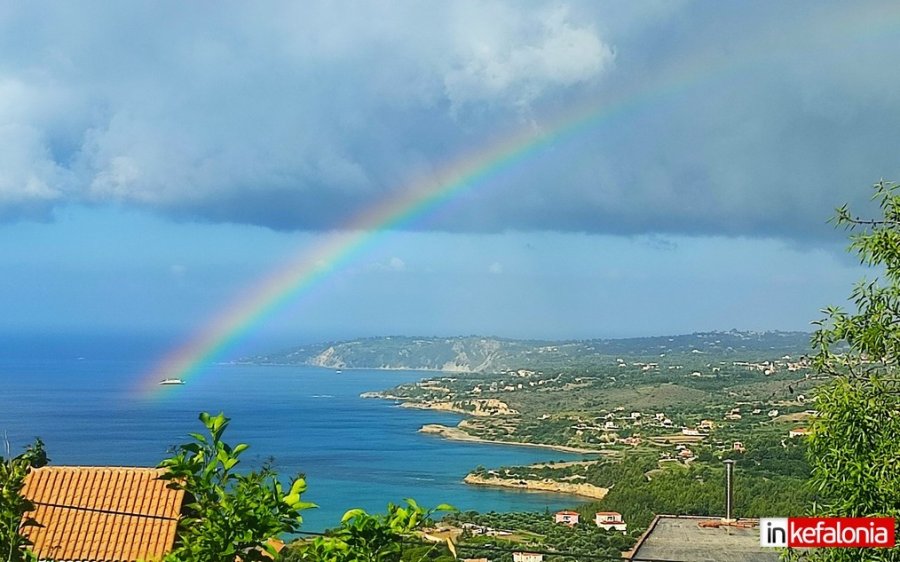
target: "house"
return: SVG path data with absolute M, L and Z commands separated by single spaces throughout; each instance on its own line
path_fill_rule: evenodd
M 560 511 L 555 513 L 555 523 L 561 524 L 565 524 L 571 526 L 576 525 L 579 521 L 579 513 L 572 511 Z
M 596 526 L 605 530 L 613 530 L 625 532 L 627 529 L 627 524 L 622 519 L 622 515 L 617 512 L 596 512 L 595 519 Z
M 683 435 L 688 436 L 697 436 L 701 435 L 699 430 L 694 428 L 682 427 L 681 431 Z
M 645 533 L 641 536 L 631 552 L 624 555 L 626 559 L 637 561 L 652 560 L 673 560 L 719 562 L 776 562 L 781 559 L 778 549 L 765 548 L 760 545 L 759 520 L 739 519 L 731 522 L 705 517 L 689 516 L 657 515 Z
M 513 552 L 513 562 L 543 562 L 543 554 L 524 552 Z
M 738 441 L 734 441 L 736 442 L 733 442 L 733 450 L 737 452 L 741 452 L 742 453 L 746 451 L 746 450 L 742 442 Z
M 491 530 L 489 527 L 473 524 L 475 523 L 463 523 L 462 528 L 469 531 L 473 535 L 483 535 L 487 534 Z
M 152 468 L 120 467 L 45 466 L 31 471 L 26 477 L 23 494 L 35 507 L 24 516 L 34 519 L 38 525 L 24 527 L 23 532 L 33 544 L 32 549 L 39 560 L 108 562 L 125 562 L 162 559 L 173 547 L 184 498 L 184 491 L 170 489 L 167 481 L 159 480 L 164 470 Z
M 789 431 L 789 437 L 791 438 L 800 437 L 804 437 L 808 435 L 808 429 L 802 427 L 800 428 L 796 428 Z

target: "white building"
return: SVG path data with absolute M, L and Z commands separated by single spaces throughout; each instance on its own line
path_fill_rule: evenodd
M 543 556 L 542 554 L 523 552 L 513 552 L 513 562 L 543 562 Z
M 617 512 L 597 512 L 595 518 L 596 526 L 605 530 L 613 530 L 620 531 L 624 533 L 627 529 L 627 524 L 622 519 L 622 515 Z
M 555 513 L 555 523 L 568 525 L 572 526 L 576 525 L 579 521 L 579 513 L 572 511 L 560 511 Z

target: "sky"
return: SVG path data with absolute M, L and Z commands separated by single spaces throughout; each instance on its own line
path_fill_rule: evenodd
M 846 253 L 846 234 L 826 222 L 843 202 L 865 214 L 874 181 L 900 177 L 900 76 L 896 62 L 900 7 L 895 2 L 487 1 L 406 2 L 11 2 L 0 10 L 0 332 L 166 331 L 190 336 L 210 330 L 230 310 L 262 293 L 266 281 L 306 260 L 325 273 L 295 275 L 258 315 L 249 311 L 230 328 L 236 340 L 305 341 L 375 335 L 483 335 L 552 339 L 659 335 L 721 329 L 808 330 L 824 306 L 844 303 L 855 280 L 874 275 Z M 361 242 L 350 251 L 339 242 L 344 235 Z

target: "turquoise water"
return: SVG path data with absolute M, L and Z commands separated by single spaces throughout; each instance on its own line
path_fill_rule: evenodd
M 304 530 L 319 530 L 336 524 L 344 511 L 355 506 L 380 512 L 388 502 L 413 497 L 425 506 L 448 502 L 463 510 L 498 511 L 557 509 L 575 504 L 579 500 L 554 494 L 474 488 L 460 482 L 466 473 L 476 465 L 493 466 L 577 458 L 569 454 L 541 449 L 453 442 L 416 432 L 425 423 L 456 424 L 458 415 L 401 408 L 390 401 L 358 398 L 361 392 L 383 389 L 428 375 L 414 372 L 346 371 L 339 375 L 330 370 L 299 367 L 266 367 L 242 365 L 214 365 L 182 387 L 167 388 L 161 395 L 147 397 L 136 391 L 138 379 L 151 368 L 154 355 L 141 346 L 115 345 L 95 341 L 77 345 L 35 345 L 7 339 L 0 349 L 0 433 L 6 432 L 15 452 L 37 435 L 45 441 L 52 464 L 146 466 L 156 465 L 173 445 L 185 441 L 187 432 L 202 430 L 197 418 L 198 411 L 224 412 L 233 419 L 226 440 L 251 444 L 243 464 L 255 468 L 271 457 L 281 475 L 306 473 L 310 489 L 304 498 L 321 506 L 305 514 Z

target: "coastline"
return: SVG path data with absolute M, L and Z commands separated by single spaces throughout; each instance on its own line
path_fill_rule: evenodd
M 270 362 L 233 360 L 224 363 L 228 364 L 267 367 L 296 367 L 311 368 L 335 371 L 335 370 L 350 371 L 390 371 L 413 372 L 435 373 L 458 374 L 485 374 L 485 371 L 454 370 L 438 369 L 440 368 L 388 366 L 370 367 L 332 366 L 309 363 Z
M 458 428 L 451 427 L 440 424 L 425 424 L 419 430 L 420 433 L 431 434 L 436 435 L 442 438 L 452 440 L 487 444 L 513 446 L 541 448 L 570 453 L 583 454 L 592 454 L 599 455 L 604 453 L 600 450 L 588 449 L 559 445 L 496 440 L 485 439 L 477 436 L 473 436 Z
M 539 491 L 573 495 L 594 499 L 602 499 L 608 494 L 609 489 L 587 484 L 576 484 L 566 483 L 549 480 L 533 480 L 507 479 L 496 477 L 487 478 L 470 474 L 464 478 L 464 482 L 470 485 L 494 487 L 534 491 Z
M 449 402 L 426 404 L 408 401 L 402 401 L 398 407 L 425 410 L 431 410 L 445 412 L 456 413 L 464 415 L 474 415 L 473 412 L 465 410 L 464 409 L 455 407 Z

